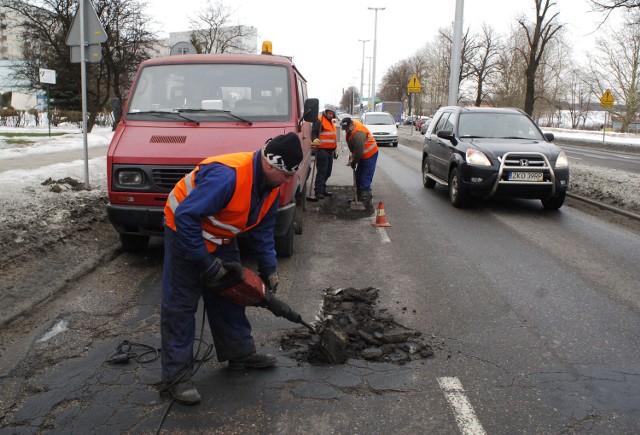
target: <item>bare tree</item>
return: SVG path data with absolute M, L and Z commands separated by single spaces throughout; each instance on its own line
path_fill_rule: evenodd
M 14 72 L 16 77 L 29 82 L 34 90 L 40 88 L 38 68 L 54 69 L 57 73 L 57 84 L 51 87 L 51 95 L 57 108 L 79 110 L 81 106 L 80 64 L 70 62 L 70 49 L 66 44 L 66 39 L 78 6 L 74 0 L 5 0 L 5 6 L 15 11 L 20 16 L 24 40 L 22 49 L 24 62 Z M 133 0 L 94 0 L 94 6 L 107 35 L 107 41 L 103 46 L 103 60 L 99 63 L 87 63 L 87 104 L 90 114 L 88 129 L 93 126 L 97 113 L 105 108 L 106 102 L 115 95 L 121 97 L 130 85 L 132 77 L 141 61 L 149 57 L 151 46 L 158 40 L 147 28 L 148 19 L 142 14 L 143 3 Z
M 407 84 L 410 76 L 408 61 L 404 60 L 390 67 L 386 72 L 381 81 L 381 85 L 378 91 L 378 95 L 381 101 L 404 101 L 407 94 Z
M 525 60 L 521 54 L 526 44 L 526 37 L 516 28 L 512 28 L 510 32 L 504 40 L 503 48 L 499 51 L 499 55 L 495 65 L 495 74 L 490 77 L 487 83 L 489 89 L 488 96 L 489 101 L 494 105 L 500 107 L 522 107 L 524 102 L 525 88 L 524 72 L 526 69 L 525 64 Z
M 595 95 L 598 99 L 606 89 L 610 89 L 617 103 L 611 108 L 612 115 L 619 117 L 622 123 L 621 132 L 627 132 L 630 123 L 640 109 L 640 27 L 636 24 L 640 13 L 636 13 L 628 19 L 624 26 L 618 29 L 609 31 L 607 37 L 598 39 L 596 43 L 596 53 L 589 56 L 592 73 L 596 84 L 594 88 Z
M 477 55 L 475 54 L 478 49 L 474 36 L 470 34 L 470 30 L 468 27 L 462 39 L 460 72 L 458 78 L 458 89 L 463 90 L 462 83 L 474 75 L 474 70 L 471 64 L 471 60 Z M 440 28 L 439 31 L 440 36 L 447 43 L 449 51 L 452 51 L 453 43 L 453 28 Z M 451 59 L 449 55 L 449 61 L 446 68 L 450 71 L 451 67 Z M 463 95 L 458 95 L 458 101 L 465 99 Z
M 359 97 L 359 92 L 355 86 L 349 86 L 347 90 L 344 90 L 342 96 L 340 106 L 343 110 L 351 114 L 355 113 L 354 112 L 355 107 L 355 102 Z
M 531 116 L 533 115 L 534 106 L 536 97 L 535 91 L 536 73 L 542 59 L 547 44 L 553 39 L 555 35 L 564 25 L 555 22 L 559 12 L 555 12 L 548 20 L 547 15 L 552 7 L 556 6 L 555 1 L 549 0 L 534 0 L 535 4 L 536 14 L 535 22 L 532 27 L 524 18 L 519 18 L 517 22 L 526 36 L 527 42 L 527 47 L 521 54 L 525 59 L 526 63 L 525 76 L 525 80 L 526 86 L 525 90 L 524 111 Z
M 571 125 L 571 129 L 585 128 L 587 119 L 591 108 L 592 98 L 592 89 L 588 77 L 586 76 L 582 67 L 578 65 L 573 67 L 568 78 L 568 82 L 567 109 L 569 113 Z
M 245 37 L 257 34 L 254 28 L 241 25 L 229 25 L 234 12 L 220 0 L 213 3 L 208 0 L 206 7 L 197 13 L 195 18 L 191 19 L 192 34 L 191 35 L 191 42 L 195 46 L 198 53 L 226 53 L 230 52 L 243 53 L 248 53 L 250 49 L 245 42 Z
M 590 0 L 592 6 L 595 11 L 604 12 L 605 16 L 604 21 L 606 21 L 612 12 L 616 10 L 624 10 L 632 12 L 635 10 L 640 10 L 640 0 Z M 640 24 L 640 16 L 636 16 L 635 24 Z
M 495 30 L 489 25 L 483 24 L 481 28 L 481 33 L 477 38 L 477 48 L 474 52 L 474 56 L 469 61 L 469 65 L 476 82 L 476 95 L 474 105 L 480 107 L 486 94 L 484 87 L 485 84 L 490 77 L 497 69 L 497 63 L 499 56 L 499 52 L 501 48 L 499 39 L 496 35 Z

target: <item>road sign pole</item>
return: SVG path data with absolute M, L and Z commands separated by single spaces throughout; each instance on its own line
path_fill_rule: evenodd
M 48 136 L 51 137 L 51 126 L 50 107 L 50 86 L 51 85 L 47 84 L 47 110 L 48 130 Z
M 87 128 L 87 106 L 86 101 L 87 97 L 86 82 L 86 67 L 85 48 L 88 44 L 85 38 L 85 22 L 84 18 L 85 12 L 85 4 L 87 0 L 79 0 L 79 7 L 80 29 L 80 47 L 81 55 L 80 59 L 81 69 L 82 108 L 83 128 L 82 126 L 83 134 L 83 141 L 85 160 L 84 170 L 85 180 L 85 189 L 90 190 L 88 164 L 88 151 Z
M 607 118 L 608 110 L 605 109 L 605 118 L 603 126 L 603 145 L 605 142 L 605 135 L 607 123 Z

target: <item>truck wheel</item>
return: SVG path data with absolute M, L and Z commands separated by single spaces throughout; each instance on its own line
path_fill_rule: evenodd
M 306 196 L 303 194 L 297 194 L 294 218 L 294 226 L 295 234 L 300 235 L 303 233 L 304 213 Z
M 275 247 L 277 255 L 281 257 L 289 257 L 293 254 L 294 234 L 294 228 L 295 224 L 293 221 L 285 234 L 281 236 L 275 237 Z
M 149 242 L 150 237 L 146 236 L 127 234 L 119 234 L 120 240 L 124 251 L 132 253 L 138 253 L 143 252 L 146 248 Z

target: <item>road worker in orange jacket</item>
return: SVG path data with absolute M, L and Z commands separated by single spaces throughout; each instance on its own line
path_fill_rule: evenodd
M 262 149 L 252 152 L 229 154 L 207 158 L 175 185 L 169 196 L 165 208 L 165 249 L 161 314 L 161 347 L 162 379 L 166 389 L 175 400 L 185 404 L 196 404 L 202 399 L 191 381 L 194 363 L 193 348 L 195 337 L 195 314 L 202 297 L 219 362 L 228 361 L 229 368 L 262 368 L 274 366 L 277 359 L 272 355 L 257 353 L 244 306 L 239 306 L 219 295 L 214 289 L 229 276 L 243 274 L 236 236 L 246 232 L 256 257 L 260 273 L 269 288 L 275 293 L 278 281 L 274 234 L 280 185 L 295 174 L 303 158 L 302 148 L 297 134 L 289 133 L 270 140 Z
M 358 200 L 363 202 L 366 208 L 372 208 L 372 195 L 371 186 L 377 162 L 378 154 L 378 147 L 375 139 L 368 129 L 360 122 L 349 117 L 345 117 L 341 122 L 341 127 L 345 132 L 347 144 L 351 152 L 350 163 L 355 172 L 356 184 L 356 188 Z
M 334 158 L 337 158 L 337 139 L 336 127 L 333 121 L 336 115 L 334 109 L 325 109 L 314 123 L 312 127 L 312 144 L 315 149 L 315 154 L 316 174 L 314 190 L 315 190 L 315 199 L 323 199 L 328 196 L 333 195 L 327 189 L 326 183 L 331 175 Z

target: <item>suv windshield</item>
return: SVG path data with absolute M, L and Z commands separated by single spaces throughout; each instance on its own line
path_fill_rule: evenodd
M 370 125 L 394 125 L 395 123 L 393 117 L 389 114 L 366 114 L 365 117 L 365 124 Z
M 479 113 L 461 113 L 459 117 L 458 126 L 458 137 L 463 138 L 499 138 L 544 140 L 544 138 L 539 130 L 532 120 L 522 113 L 503 113 L 481 112 Z
M 282 121 L 290 119 L 291 101 L 288 71 L 285 67 L 272 65 L 202 63 L 204 64 L 185 64 L 153 65 L 145 67 L 141 72 L 132 95 L 127 114 L 127 119 L 144 120 L 155 120 L 184 122 L 184 118 L 177 116 L 158 116 L 159 112 L 175 113 L 180 112 L 197 122 L 225 122 L 238 120 L 233 116 L 252 121 Z

